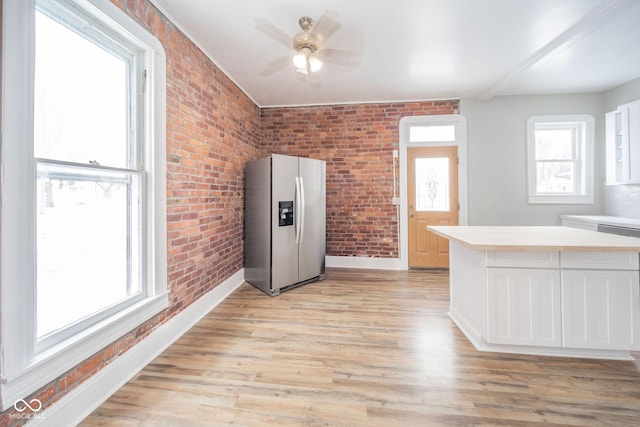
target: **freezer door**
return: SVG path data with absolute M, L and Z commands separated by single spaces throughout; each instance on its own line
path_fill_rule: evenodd
M 324 161 L 305 158 L 299 158 L 299 175 L 303 190 L 305 204 L 303 210 L 304 214 L 303 227 L 300 234 L 299 253 L 299 282 L 305 281 L 325 274 L 326 228 L 326 192 L 325 183 L 326 167 Z
M 271 159 L 272 163 L 271 173 L 272 177 L 272 204 L 271 208 L 272 214 L 271 231 L 272 235 L 271 284 L 272 291 L 294 284 L 298 282 L 298 247 L 296 243 L 296 227 L 298 219 L 295 215 L 296 207 L 296 178 L 298 174 L 298 158 L 294 157 L 274 154 Z M 287 209 L 291 201 L 294 211 L 293 224 L 288 221 L 280 221 L 281 216 L 286 214 L 281 209 Z
M 245 219 L 245 240 L 244 244 L 245 262 L 245 280 L 254 285 L 266 293 L 270 294 L 271 284 L 271 218 L 270 214 L 271 202 L 271 188 L 270 184 L 271 170 L 271 159 L 267 158 L 246 163 Z

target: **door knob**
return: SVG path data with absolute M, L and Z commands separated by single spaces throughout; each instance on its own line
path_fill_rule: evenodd
M 408 216 L 411 218 L 415 217 L 414 216 L 414 214 L 412 213 Z

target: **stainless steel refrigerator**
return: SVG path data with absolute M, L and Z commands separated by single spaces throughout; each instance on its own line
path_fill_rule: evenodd
M 274 154 L 266 158 L 246 163 L 245 214 L 245 280 L 272 297 L 283 291 L 312 281 L 324 279 L 325 273 L 326 226 L 326 188 L 325 184 L 326 166 L 324 161 L 313 159 Z

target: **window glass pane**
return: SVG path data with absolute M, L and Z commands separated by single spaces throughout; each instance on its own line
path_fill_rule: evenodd
M 538 162 L 536 166 L 537 178 L 537 193 L 573 193 L 575 190 L 575 170 L 573 162 Z
M 409 142 L 448 142 L 455 141 L 455 125 L 426 125 L 422 126 L 411 126 L 409 129 Z
M 572 160 L 574 157 L 574 133 L 573 129 L 539 129 L 537 128 L 535 132 L 535 156 L 536 160 Z
M 133 113 L 131 79 L 133 68 L 133 54 L 108 35 L 83 21 L 86 17 L 74 15 L 55 2 L 38 0 L 36 15 L 36 37 L 34 119 L 34 153 L 37 158 L 37 246 L 36 255 L 37 277 L 37 337 L 41 339 L 58 331 L 66 330 L 55 339 L 47 338 L 51 342 L 74 333 L 76 329 L 93 323 L 145 293 L 141 284 L 141 182 L 136 172 L 113 171 L 109 168 L 133 169 L 135 141 L 131 134 Z
M 40 337 L 97 312 L 140 292 L 139 253 L 140 249 L 138 216 L 139 204 L 138 179 L 135 175 L 78 168 L 38 164 L 37 198 L 37 332 Z
M 119 56 L 65 26 L 38 10 L 36 14 L 36 57 L 34 131 L 36 157 L 84 163 L 95 161 L 102 165 L 128 168 L 130 159 L 128 138 L 129 126 L 128 86 L 131 57 Z
M 416 184 L 416 211 L 450 211 L 449 190 L 449 158 L 445 157 L 433 158 L 417 158 L 415 162 Z

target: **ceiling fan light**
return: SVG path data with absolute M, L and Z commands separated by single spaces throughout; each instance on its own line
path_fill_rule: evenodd
M 318 58 L 314 56 L 310 56 L 309 61 L 309 67 L 311 72 L 315 72 L 319 70 L 321 68 L 322 64 L 322 63 Z
M 301 69 L 306 68 L 307 62 L 307 58 L 305 54 L 301 52 L 298 52 L 293 58 L 293 63 L 297 69 Z

